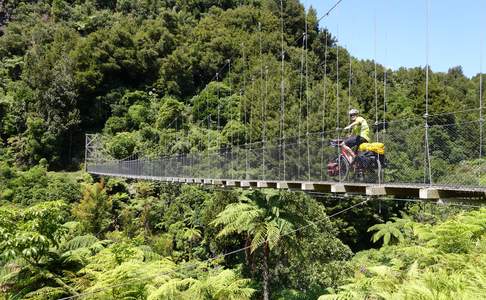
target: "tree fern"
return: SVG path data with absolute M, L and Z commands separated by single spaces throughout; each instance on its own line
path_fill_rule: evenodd
M 87 248 L 100 241 L 99 240 L 99 239 L 93 235 L 89 234 L 86 235 L 76 236 L 69 240 L 65 242 L 61 245 L 61 249 L 66 251 L 71 250 L 75 250 L 81 248 Z
M 404 236 L 402 232 L 401 231 L 401 224 L 399 223 L 389 221 L 384 224 L 377 224 L 373 226 L 368 229 L 368 232 L 372 231 L 376 231 L 376 232 L 372 237 L 372 241 L 376 243 L 379 239 L 383 238 L 383 242 L 384 246 L 389 244 L 391 239 L 393 238 L 399 241 L 403 240 Z
M 56 287 L 45 287 L 38 289 L 23 296 L 23 299 L 35 300 L 56 299 L 60 298 L 62 296 L 66 295 L 66 291 L 62 288 Z
M 263 292 L 265 300 L 269 298 L 268 283 L 269 279 L 268 260 L 271 250 L 277 246 L 283 234 L 289 233 L 293 227 L 290 217 L 291 213 L 285 213 L 285 204 L 279 191 L 245 191 L 241 197 L 239 203 L 229 204 L 217 217 L 211 224 L 216 226 L 220 225 L 224 225 L 218 234 L 218 237 L 222 237 L 237 233 L 245 233 L 247 237 L 251 237 L 251 253 L 255 252 L 258 248 L 263 248 L 262 274 L 263 278 Z M 289 219 L 285 218 L 288 215 Z
M 215 276 L 211 276 L 206 280 L 208 288 L 211 292 L 210 293 L 214 299 L 231 299 L 229 300 L 236 299 L 250 299 L 255 291 L 254 289 L 248 287 L 251 281 L 247 279 L 242 279 L 232 270 L 224 270 Z
M 138 246 L 138 250 L 139 248 L 143 253 L 144 261 L 154 261 L 161 260 L 162 258 L 160 255 L 153 251 L 153 250 L 150 246 L 146 245 L 141 245 L 143 246 Z
M 371 298 L 400 299 L 481 299 L 486 293 L 486 256 L 485 252 L 486 236 L 484 231 L 486 223 L 486 209 L 481 209 L 477 211 L 459 214 L 452 218 L 435 225 L 427 225 L 416 223 L 412 224 L 414 234 L 406 237 L 395 245 L 384 245 L 380 250 L 369 250 L 358 254 L 354 259 L 357 270 L 355 277 L 350 280 L 350 284 L 340 287 L 339 291 L 332 295 L 325 295 L 320 299 L 344 299 L 350 296 L 354 299 Z M 387 226 L 374 226 L 374 229 L 382 229 Z M 390 230 L 385 230 L 391 234 Z

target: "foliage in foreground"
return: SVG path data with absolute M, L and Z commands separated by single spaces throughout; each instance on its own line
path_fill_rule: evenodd
M 353 255 L 349 248 L 336 238 L 337 229 L 327 216 L 325 207 L 314 199 L 299 193 L 267 191 L 216 190 L 186 185 L 174 185 L 140 181 L 135 183 L 113 178 L 96 183 L 86 174 L 53 174 L 46 171 L 45 166 L 38 166 L 23 172 L 5 162 L 2 166 L 0 206 L 0 287 L 3 299 L 54 299 L 94 292 L 88 296 L 94 299 L 242 299 L 259 298 L 263 293 L 263 286 L 272 299 L 294 297 L 313 299 L 328 287 L 336 287 L 348 269 L 340 266 Z M 242 248 L 254 239 L 253 247 L 250 252 L 236 251 L 231 255 L 214 258 Z M 305 230 L 293 231 L 303 225 Z M 261 276 L 264 271 L 266 275 L 263 283 Z
M 274 290 L 281 290 L 282 280 L 288 280 L 288 287 L 294 288 L 294 294 L 304 297 L 314 289 L 321 289 L 327 285 L 336 283 L 336 273 L 329 271 L 341 261 L 349 258 L 350 252 L 338 239 L 333 236 L 336 232 L 323 212 L 322 208 L 304 198 L 273 190 L 253 191 L 242 191 L 238 203 L 231 203 L 210 223 L 214 225 L 224 225 L 218 234 L 218 238 L 238 235 L 242 236 L 245 243 L 245 259 L 247 266 L 252 272 L 252 277 L 259 280 L 255 273 L 256 265 L 260 265 L 263 288 L 263 299 L 270 299 L 271 278 L 277 275 L 279 284 L 274 284 Z M 291 266 L 293 262 L 301 262 L 300 274 Z M 320 274 L 319 281 L 308 275 Z M 288 291 L 284 290 L 282 296 Z M 313 207 L 315 212 L 311 213 Z M 303 227 L 305 231 L 300 232 Z
M 386 243 L 381 249 L 364 251 L 357 254 L 353 259 L 351 263 L 355 271 L 354 277 L 349 279 L 349 284 L 340 287 L 334 294 L 320 296 L 319 300 L 332 299 L 481 299 L 486 293 L 486 209 L 461 214 L 435 225 L 419 223 L 408 219 L 397 219 L 394 223 L 390 222 L 381 226 L 373 226 L 377 231 L 375 237 L 384 237 Z M 389 241 L 397 243 L 391 245 Z M 393 235 L 395 239 L 388 238 Z

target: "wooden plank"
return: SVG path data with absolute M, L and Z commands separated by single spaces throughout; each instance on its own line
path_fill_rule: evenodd
M 419 198 L 422 199 L 433 199 L 435 200 L 440 198 L 439 195 L 439 190 L 431 188 L 424 188 L 419 190 Z
M 386 186 L 385 188 L 387 197 L 388 196 L 408 197 L 413 197 L 418 198 L 419 196 L 419 188 L 403 187 L 390 187 Z
M 315 191 L 316 189 L 315 185 L 316 184 L 308 182 L 310 183 L 302 183 L 302 190 L 307 191 Z
M 387 195 L 386 190 L 384 186 L 370 186 L 366 187 L 366 195 L 371 196 L 382 196 Z
M 255 181 L 241 181 L 241 187 L 246 188 L 257 187 L 257 182 Z
M 346 193 L 346 188 L 344 184 L 333 184 L 335 185 L 331 185 L 331 192 L 334 193 Z
M 216 179 L 212 181 L 213 186 L 214 185 L 221 186 L 223 185 L 223 181 L 219 179 Z
M 233 186 L 271 188 L 288 189 L 290 190 L 295 189 L 307 191 L 359 194 L 371 196 L 386 196 L 409 197 L 417 199 L 443 200 L 448 199 L 452 201 L 483 202 L 486 200 L 486 187 L 476 186 L 427 185 L 423 184 L 407 183 L 387 183 L 380 185 L 346 182 L 342 183 L 329 181 L 318 182 L 294 181 L 282 181 L 232 180 L 220 180 L 195 178 L 151 176 L 140 174 L 123 174 L 104 172 L 98 167 L 89 165 L 91 169 L 97 170 L 87 172 L 96 176 L 118 177 L 147 180 L 153 180 L 176 183 L 198 183 L 224 185 L 229 187 Z
M 260 188 L 277 188 L 277 183 L 275 182 L 259 181 L 257 183 L 257 187 Z
M 269 187 L 268 182 L 260 181 L 257 182 L 257 187 L 260 188 L 267 188 Z
M 331 192 L 331 190 L 332 184 L 328 183 L 310 182 L 302 182 L 301 185 L 302 190 L 309 191 L 327 192 Z
M 227 187 L 235 187 L 237 186 L 235 181 L 231 180 L 227 180 L 225 184 Z
M 240 186 L 243 188 L 247 188 L 251 187 L 250 182 L 248 181 L 241 181 Z

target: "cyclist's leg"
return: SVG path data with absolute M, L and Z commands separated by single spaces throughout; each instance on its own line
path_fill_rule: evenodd
M 364 138 L 360 136 L 357 136 L 356 139 L 356 147 L 359 148 L 359 146 L 363 143 L 367 143 L 368 141 Z
M 360 136 L 350 136 L 344 140 L 344 144 L 350 148 L 352 148 L 357 145 L 358 145 L 358 143 Z

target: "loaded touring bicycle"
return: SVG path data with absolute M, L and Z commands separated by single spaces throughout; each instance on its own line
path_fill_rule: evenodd
M 330 146 L 339 148 L 339 153 L 338 157 L 330 161 L 327 166 L 328 175 L 336 180 L 343 181 L 354 181 L 365 182 L 382 183 L 383 181 L 384 168 L 386 167 L 385 154 L 385 147 L 383 143 L 373 142 L 375 143 L 362 143 L 358 148 L 357 152 L 345 145 L 342 139 L 335 139 L 330 142 Z

